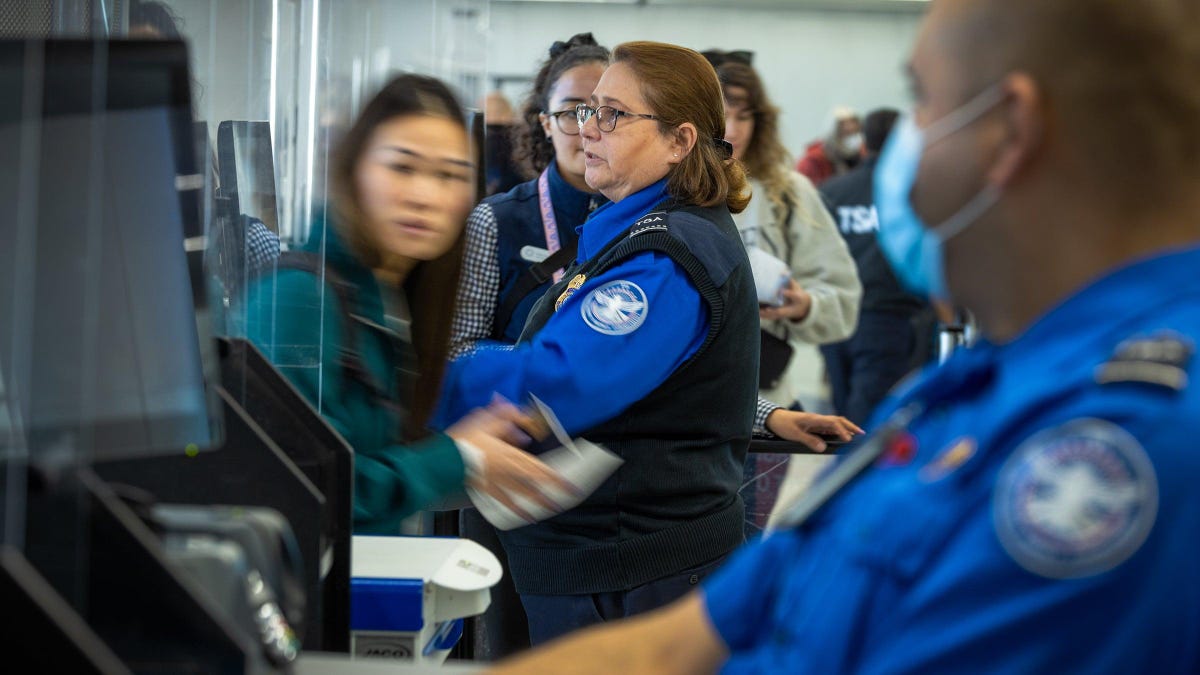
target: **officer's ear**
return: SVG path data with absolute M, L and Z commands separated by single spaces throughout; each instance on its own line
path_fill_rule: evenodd
M 670 148 L 671 154 L 668 158 L 668 163 L 673 164 L 677 164 L 692 151 L 696 143 L 698 136 L 698 132 L 696 126 L 689 122 L 685 122 L 674 129 L 670 136 L 671 140 L 671 144 Z
M 1008 187 L 1025 170 L 1042 149 L 1046 128 L 1046 116 L 1045 101 L 1040 87 L 1033 77 L 1023 72 L 1015 72 L 1005 77 L 1001 84 L 1006 94 L 999 108 L 1002 126 L 1001 142 L 987 175 L 989 183 L 1000 188 Z

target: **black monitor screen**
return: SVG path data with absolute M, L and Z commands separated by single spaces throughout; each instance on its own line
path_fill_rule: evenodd
M 0 366 L 30 454 L 65 450 L 100 459 L 155 452 L 182 452 L 214 445 L 219 430 L 205 383 L 205 371 L 215 372 L 211 340 L 201 338 L 195 299 L 203 299 L 203 279 L 190 277 L 184 239 L 202 234 L 194 202 L 197 179 L 189 100 L 186 49 L 178 42 L 0 41 L 0 97 L 21 102 L 4 108 L 0 123 L 0 147 L 18 150 L 11 161 L 0 162 L 0 195 L 14 193 L 16 206 L 0 220 L 0 267 L 14 272 L 0 275 Z

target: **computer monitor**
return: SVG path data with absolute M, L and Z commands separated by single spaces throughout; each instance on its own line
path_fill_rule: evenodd
M 270 125 L 267 121 L 228 120 L 220 122 L 217 132 L 217 152 L 221 203 L 228 213 L 218 214 L 236 217 L 243 214 L 260 220 L 272 231 L 278 232 L 278 214 L 276 184 Z
M 319 577 L 309 590 L 309 600 L 316 625 L 312 627 L 307 645 L 319 644 L 324 651 L 349 651 L 350 549 L 352 530 L 352 510 L 353 452 L 345 440 L 330 427 L 311 404 L 253 344 L 241 338 L 218 338 L 218 345 L 222 360 L 222 386 L 270 438 L 321 492 L 324 500 L 320 525 L 319 559 L 310 561 L 319 571 Z M 305 535 L 313 523 L 293 524 L 303 545 L 307 542 Z M 278 504 L 274 507 L 289 514 L 293 510 L 288 504 Z
M 205 284 L 200 265 L 189 266 L 185 247 L 203 251 L 203 232 L 196 194 L 205 185 L 196 165 L 186 48 L 182 42 L 51 40 L 1 40 L 0 49 L 0 145 L 0 194 L 8 205 L 0 219 L 0 312 L 0 369 L 31 460 L 56 456 L 99 459 L 201 450 L 220 442 L 219 410 L 213 391 L 219 367 L 206 328 Z

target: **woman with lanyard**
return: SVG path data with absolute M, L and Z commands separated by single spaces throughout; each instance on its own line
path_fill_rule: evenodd
M 723 105 L 715 72 L 699 53 L 672 45 L 640 42 L 620 45 L 587 103 L 577 106 L 586 181 L 611 200 L 594 211 L 581 228 L 576 261 L 532 310 L 515 349 L 478 349 L 455 360 L 448 372 L 440 422 L 451 422 L 495 393 L 519 402 L 534 394 L 556 412 L 567 433 L 601 444 L 624 459 L 624 465 L 580 506 L 550 520 L 501 533 L 513 579 L 529 618 L 531 640 L 537 644 L 581 626 L 652 609 L 687 592 L 743 540 L 743 508 L 738 493 L 756 402 L 756 351 L 758 320 L 753 278 L 730 212 L 743 209 L 748 199 L 744 174 L 725 141 Z
M 516 342 L 531 307 L 574 259 L 578 236 L 576 229 L 596 206 L 608 201 L 584 181 L 584 161 L 574 106 L 587 101 L 607 65 L 610 53 L 587 33 L 573 36 L 566 42 L 555 42 L 541 67 L 523 107 L 521 119 L 514 127 L 515 157 L 528 174 L 539 176 L 506 193 L 484 199 L 473 211 L 467 221 L 463 273 L 451 338 L 453 356 L 467 352 L 480 340 L 489 339 L 509 343 Z

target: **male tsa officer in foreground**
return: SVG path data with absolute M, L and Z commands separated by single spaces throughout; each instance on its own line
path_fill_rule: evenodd
M 934 0 L 911 58 L 916 117 L 898 128 L 881 162 L 877 181 L 882 243 L 910 281 L 974 310 L 986 337 L 884 403 L 872 424 L 874 435 L 827 476 L 825 485 L 847 484 L 814 512 L 823 490 L 817 485 L 776 532 L 744 548 L 696 592 L 659 612 L 577 634 L 501 667 L 502 672 L 539 673 L 893 673 L 1185 673 L 1200 672 L 1200 372 L 1194 352 L 1200 320 L 1200 1 L 1185 0 Z

